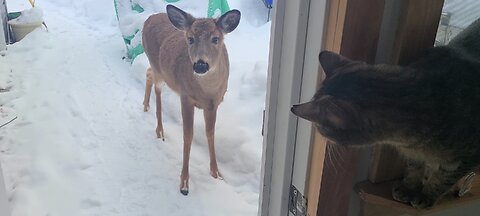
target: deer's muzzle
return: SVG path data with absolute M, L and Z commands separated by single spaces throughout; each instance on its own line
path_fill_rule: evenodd
M 202 74 L 206 73 L 209 69 L 209 64 L 203 61 L 204 60 L 200 60 L 196 62 L 193 65 L 193 69 L 195 73 Z

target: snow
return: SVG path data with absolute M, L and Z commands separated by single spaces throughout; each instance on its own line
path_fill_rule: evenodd
M 225 42 L 229 51 L 231 69 L 228 90 L 218 112 L 216 132 L 216 150 L 219 167 L 224 177 L 224 181 L 213 179 L 209 174 L 209 159 L 202 112 L 196 109 L 193 142 L 190 161 L 190 192 L 188 196 L 181 195 L 178 188 L 182 159 L 183 141 L 179 97 L 164 86 L 162 98 L 166 141 L 162 142 L 155 135 L 156 119 L 153 111 L 144 113 L 142 104 L 145 85 L 145 71 L 149 63 L 143 53 L 132 63 L 122 59 L 126 51 L 111 0 L 91 0 L 79 1 L 45 0 L 36 3 L 43 11 L 44 19 L 49 28 L 48 32 L 41 28 L 36 29 L 19 42 L 9 46 L 6 56 L 0 56 L 0 87 L 9 91 L 0 93 L 0 106 L 7 110 L 13 110 L 19 118 L 0 130 L 0 158 L 13 216 L 74 216 L 78 215 L 99 216 L 156 216 L 160 215 L 181 216 L 189 215 L 202 216 L 243 216 L 256 215 L 258 206 L 262 143 L 261 128 L 266 86 L 270 23 L 265 23 L 263 9 L 244 12 L 238 29 L 226 36 Z M 180 0 L 176 5 L 198 17 L 206 15 L 207 2 Z M 243 12 L 244 8 L 263 7 L 261 1 L 243 0 L 230 0 L 230 6 Z M 9 1 L 9 11 L 19 11 L 29 7 L 28 1 Z M 164 10 L 162 4 L 144 0 L 147 14 Z M 154 97 L 150 104 L 154 108 Z
M 24 10 L 21 11 L 21 15 L 15 19 L 14 19 L 8 22 L 11 24 L 23 24 L 38 23 L 43 21 L 43 12 L 41 8 L 39 7 L 36 7 L 32 8 Z

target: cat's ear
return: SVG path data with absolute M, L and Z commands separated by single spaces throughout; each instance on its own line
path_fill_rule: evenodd
M 319 107 L 316 106 L 315 101 L 311 101 L 306 103 L 294 105 L 291 108 L 291 112 L 297 116 L 301 118 L 305 119 L 309 121 L 315 122 L 315 119 L 320 115 L 320 111 Z
M 330 51 L 321 51 L 319 55 L 319 61 L 325 73 L 327 78 L 332 76 L 335 72 L 336 71 L 335 69 L 350 63 L 353 62 L 353 61 L 345 57 Z
M 313 100 L 309 102 L 292 106 L 291 111 L 294 114 L 299 117 L 318 124 L 326 124 L 337 129 L 342 128 L 347 128 L 349 122 L 354 122 L 353 116 L 355 112 L 355 109 L 353 109 L 352 104 L 344 100 L 336 99 L 330 96 L 327 96 L 319 100 Z

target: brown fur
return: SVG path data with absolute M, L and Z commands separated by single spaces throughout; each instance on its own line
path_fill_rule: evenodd
M 220 22 L 223 18 L 227 21 L 232 21 L 230 16 L 240 15 L 239 11 L 234 11 L 228 15 L 229 12 L 217 20 L 213 19 L 197 19 L 175 7 L 169 5 L 166 11 L 170 14 L 162 13 L 150 16 L 145 22 L 143 32 L 143 45 L 151 66 L 147 71 L 147 78 L 144 102 L 144 111 L 148 111 L 150 94 L 153 85 L 155 86 L 157 123 L 156 135 L 164 140 L 164 131 L 162 123 L 160 84 L 164 82 L 180 96 L 182 109 L 184 145 L 183 162 L 180 187 L 182 194 L 187 195 L 188 191 L 189 168 L 188 164 L 193 135 L 193 129 L 194 107 L 203 109 L 210 156 L 210 165 L 211 175 L 215 178 L 222 178 L 217 165 L 214 146 L 214 134 L 217 108 L 222 101 L 227 88 L 229 73 L 229 65 L 228 54 L 223 41 L 223 35 L 229 32 Z M 201 75 L 195 74 L 194 69 L 194 63 L 200 60 L 207 62 L 209 66 L 209 71 Z M 190 37 L 195 39 L 195 43 L 189 44 L 188 40 Z M 212 43 L 214 37 L 218 37 L 218 43 Z M 237 21 L 232 30 L 238 25 Z

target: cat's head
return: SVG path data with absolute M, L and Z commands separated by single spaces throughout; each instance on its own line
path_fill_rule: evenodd
M 360 78 L 357 74 L 367 70 L 373 70 L 374 66 L 369 65 L 363 62 L 353 61 L 347 58 L 329 51 L 322 51 L 319 56 L 319 61 L 325 73 L 325 78 L 312 100 L 306 103 L 294 105 L 291 110 L 297 116 L 313 122 L 320 133 L 330 140 L 343 145 L 366 145 L 375 143 L 378 135 L 377 128 L 379 122 L 375 122 L 374 112 L 358 104 L 356 98 L 361 97 L 357 94 L 359 86 L 358 81 Z

